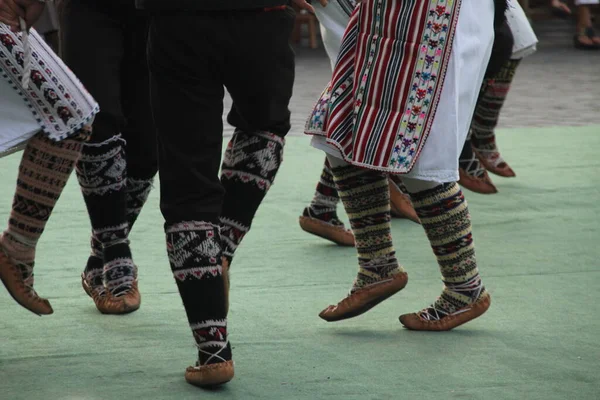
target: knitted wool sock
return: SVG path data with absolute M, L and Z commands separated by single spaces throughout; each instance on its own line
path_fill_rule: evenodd
M 126 216 L 129 232 L 130 232 L 146 201 L 152 188 L 154 178 L 146 179 L 136 179 L 128 178 L 126 185 Z M 93 233 L 91 236 L 91 254 L 88 260 L 85 270 L 86 279 L 95 290 L 99 291 L 101 295 L 104 291 L 103 275 L 104 267 L 104 254 L 103 245 Z
M 126 189 L 126 218 L 129 226 L 129 230 L 131 230 L 151 192 L 153 185 L 154 178 L 144 179 L 136 179 L 129 176 L 127 180 Z
M 101 283 L 99 276 L 103 277 L 105 287 L 115 296 L 123 295 L 130 289 L 135 279 L 135 267 L 132 259 L 128 241 L 129 225 L 126 218 L 126 162 L 124 150 L 124 140 L 118 135 L 100 143 L 89 143 L 84 145 L 81 157 L 77 165 L 77 175 L 92 225 L 92 243 L 96 240 L 103 246 L 102 262 L 103 270 L 99 270 L 100 264 L 97 260 L 89 260 L 84 272 L 93 289 L 103 290 L 97 286 Z
M 421 317 L 428 320 L 437 320 L 454 313 L 460 309 L 474 302 L 486 293 L 479 274 L 476 261 L 471 229 L 471 223 L 467 203 L 457 183 L 439 185 L 433 189 L 412 193 L 414 207 L 421 221 L 438 261 L 445 286 L 441 295 L 434 304 L 420 312 Z
M 336 210 L 337 206 L 340 201 L 339 197 L 329 163 L 326 157 L 320 180 L 317 185 L 315 194 L 311 203 L 308 207 L 304 209 L 303 216 L 315 218 L 327 223 L 337 226 L 344 226 L 343 222 L 339 220 Z
M 387 278 L 404 271 L 396 258 L 393 246 L 391 232 L 390 198 L 387 177 L 383 174 L 349 165 L 332 168 L 334 179 L 342 202 L 350 220 L 350 224 L 355 237 L 355 241 L 359 262 L 359 271 L 350 293 L 359 289 Z
M 36 134 L 28 143 L 23 153 L 19 169 L 16 190 L 8 223 L 8 227 L 0 237 L 0 247 L 17 265 L 21 270 L 25 281 L 28 286 L 34 286 L 33 270 L 37 243 L 45 228 L 47 222 L 64 188 L 78 158 L 84 141 L 89 138 L 90 127 L 81 130 L 77 137 L 57 142 L 50 140 L 42 133 Z
M 227 313 L 225 303 L 225 294 L 221 263 L 222 251 L 222 242 L 218 226 L 208 222 L 186 221 L 166 227 L 167 251 L 171 267 L 199 353 L 199 365 L 216 363 L 231 359 L 231 349 L 228 341 L 227 326 Z
M 484 157 L 500 168 L 504 167 L 504 162 L 501 157 L 495 141 L 495 131 L 499 118 L 500 113 L 505 101 L 520 60 L 510 60 L 505 63 L 500 71 L 494 78 L 484 82 L 483 88 L 477 102 L 471 125 L 473 147 Z
M 484 176 L 486 170 L 485 169 L 475 154 L 472 147 L 472 144 L 469 133 L 469 138 L 466 140 L 459 158 L 459 168 L 461 168 L 470 176 L 480 178 Z
M 284 139 L 276 135 L 264 132 L 247 133 L 240 131 L 236 131 L 229 144 L 224 157 L 221 174 L 221 180 L 226 192 L 224 199 L 220 222 L 223 245 L 223 254 L 230 262 L 237 248 L 249 230 L 255 214 L 266 194 L 273 183 L 277 172 L 281 164 L 283 155 Z

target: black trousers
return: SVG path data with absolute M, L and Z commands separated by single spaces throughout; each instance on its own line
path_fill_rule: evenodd
M 140 179 L 147 179 L 152 177 L 158 172 L 155 128 L 152 119 L 149 95 L 149 79 L 146 56 L 146 47 L 148 27 L 148 15 L 135 9 L 134 0 L 67 0 L 61 11 L 61 46 L 63 59 L 78 77 L 99 104 L 101 110 L 94 122 L 91 143 L 100 143 L 120 133 L 127 142 L 126 150 L 128 175 Z
M 229 91 L 234 103 L 227 120 L 238 130 L 250 133 L 264 131 L 284 137 L 290 129 L 290 113 L 288 107 L 294 80 L 294 55 L 288 42 L 296 16 L 291 9 L 269 11 L 253 10 L 236 12 L 162 13 L 151 16 L 148 51 L 151 80 L 151 97 L 158 138 L 161 191 L 161 210 L 168 226 L 183 221 L 205 221 L 218 224 L 225 192 L 219 178 L 222 148 L 222 123 L 224 86 Z

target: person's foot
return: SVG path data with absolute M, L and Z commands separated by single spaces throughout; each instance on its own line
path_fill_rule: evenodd
M 94 268 L 90 268 L 90 261 L 88 261 L 88 266 L 82 275 L 82 286 L 84 290 L 92 299 L 97 309 L 104 314 L 125 314 L 133 312 L 139 309 L 141 304 L 141 296 L 138 288 L 137 273 L 137 267 L 135 271 L 135 280 L 127 290 L 121 291 L 117 297 L 110 292 L 104 287 L 102 276 L 102 269 Z M 101 259 L 99 264 L 102 265 Z
M 398 292 L 404 288 L 408 281 L 408 274 L 402 269 L 398 267 L 384 275 L 375 277 L 372 273 L 374 279 L 365 285 L 358 286 L 356 281 L 350 294 L 336 305 L 331 305 L 324 309 L 318 316 L 324 320 L 330 322 L 338 321 L 355 317 L 364 313 Z M 361 279 L 357 277 L 357 282 Z
M 481 176 L 476 176 L 468 174 L 463 168 L 459 168 L 459 179 L 458 184 L 462 187 L 474 192 L 482 194 L 494 194 L 498 192 L 497 188 L 496 188 L 486 171 L 482 171 Z
M 486 170 L 494 174 L 504 177 L 516 177 L 516 174 L 513 170 L 503 158 L 497 150 L 486 150 L 473 148 L 474 152 L 481 163 Z
M 575 48 L 585 50 L 600 50 L 600 38 L 592 27 L 582 28 L 579 33 L 575 34 L 574 39 L 574 44 Z
M 480 316 L 487 311 L 491 303 L 491 298 L 489 294 L 482 285 L 478 275 L 468 281 L 460 284 L 446 284 L 441 296 L 430 306 L 416 313 L 400 315 L 399 320 L 406 328 L 411 330 L 432 331 L 445 331 L 450 330 Z
M 232 359 L 231 348 L 229 341 L 225 347 L 209 348 L 212 350 L 199 349 L 199 358 L 195 366 L 191 366 L 186 369 L 185 376 L 186 381 L 194 386 L 203 387 L 211 387 L 220 385 L 228 382 L 234 378 L 234 363 Z
M 355 245 L 354 236 L 350 229 L 346 229 L 343 222 L 339 220 L 336 214 L 329 213 L 327 214 L 317 214 L 311 211 L 311 207 L 306 207 L 303 212 L 303 215 L 299 217 L 299 222 L 300 226 L 304 231 L 333 242 L 341 246 L 347 246 L 352 247 Z
M 31 265 L 21 264 L 10 259 L 0 247 L 0 279 L 10 294 L 17 303 L 32 312 L 38 315 L 48 315 L 53 313 L 52 307 L 48 300 L 40 297 L 33 288 L 33 268 Z
M 571 10 L 566 4 L 559 0 L 552 0 L 551 3 L 552 13 L 556 16 L 560 17 L 561 18 L 567 18 L 571 16 L 572 15 L 572 11 Z

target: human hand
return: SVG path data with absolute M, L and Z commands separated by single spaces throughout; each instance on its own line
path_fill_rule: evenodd
M 28 29 L 39 19 L 45 7 L 45 3 L 38 0 L 12 0 L 25 11 L 24 19 L 26 23 Z
M 25 18 L 25 11 L 17 4 L 15 0 L 0 0 L 0 22 L 7 25 L 14 31 L 19 31 L 19 18 Z
M 315 13 L 314 7 L 305 0 L 292 0 L 293 5 L 299 9 L 301 10 L 305 10 L 313 14 Z M 323 7 L 327 6 L 328 2 L 328 0 L 318 0 L 318 1 Z

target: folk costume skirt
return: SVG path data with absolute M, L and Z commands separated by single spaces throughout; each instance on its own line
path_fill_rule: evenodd
M 0 24 L 0 157 L 23 148 L 27 141 L 38 132 L 42 131 L 52 140 L 62 140 L 76 133 L 85 125 L 90 124 L 98 110 L 98 105 L 79 81 L 37 33 L 33 28 L 29 33 L 30 59 L 30 81 L 27 87 L 23 87 L 22 80 L 26 57 L 22 33 L 13 33 L 5 24 Z
M 314 136 L 312 145 L 354 165 L 393 174 L 403 174 L 415 179 L 443 182 L 458 181 L 458 158 L 464 143 L 490 55 L 493 41 L 494 0 L 366 0 L 354 10 L 343 39 L 332 80 L 321 96 L 308 119 L 305 132 Z

